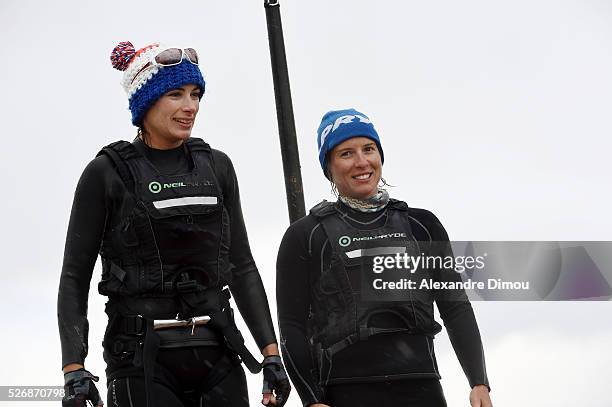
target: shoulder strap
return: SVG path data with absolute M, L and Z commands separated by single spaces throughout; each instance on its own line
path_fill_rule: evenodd
M 105 155 L 109 157 L 113 163 L 121 179 L 129 190 L 133 192 L 135 187 L 133 177 L 125 161 L 138 156 L 138 153 L 132 144 L 126 141 L 117 141 L 104 147 L 96 156 Z
M 185 144 L 187 145 L 191 152 L 204 151 L 210 153 L 211 149 L 210 145 L 199 138 L 190 137 L 190 138 L 186 140 Z
M 409 207 L 406 202 L 392 198 L 390 198 L 388 206 L 389 209 L 391 209 L 403 211 L 408 211 Z
M 199 138 L 191 137 L 185 142 L 185 145 L 193 163 L 198 163 L 201 165 L 208 165 L 212 171 L 212 175 L 215 180 L 217 191 L 225 206 L 224 188 L 221 183 L 221 179 L 219 176 L 219 172 L 215 160 L 215 155 L 210 145 Z
M 196 163 L 201 155 L 205 155 L 206 159 L 210 161 L 210 166 L 212 169 L 214 175 L 217 179 L 217 170 L 212 152 L 210 145 L 199 138 L 190 137 L 185 143 L 186 147 L 191 158 Z
M 332 214 L 336 212 L 335 205 L 334 203 L 324 200 L 310 209 L 310 213 L 317 218 L 322 218 Z

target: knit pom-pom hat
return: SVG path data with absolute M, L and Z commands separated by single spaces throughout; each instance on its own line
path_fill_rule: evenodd
M 136 126 L 140 127 L 146 113 L 163 94 L 171 90 L 190 84 L 196 84 L 200 89 L 200 100 L 205 92 L 205 82 L 199 67 L 185 58 L 179 64 L 170 66 L 163 66 L 155 64 L 155 57 L 160 53 L 168 48 L 155 44 L 148 45 L 136 51 L 131 42 L 120 42 L 112 51 L 110 58 L 113 67 L 124 72 L 123 78 L 121 83 L 128 96 L 130 109 L 132 116 L 132 123 Z

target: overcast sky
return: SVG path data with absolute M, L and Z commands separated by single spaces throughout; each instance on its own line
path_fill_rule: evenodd
M 315 132 L 322 115 L 329 109 L 354 107 L 369 115 L 380 135 L 385 153 L 384 177 L 392 184 L 391 195 L 436 213 L 454 240 L 612 240 L 611 194 L 612 76 L 612 3 L 606 0 L 450 1 L 281 0 L 281 5 L 307 208 L 332 195 L 316 158 Z M 129 40 L 138 48 L 155 41 L 197 48 L 208 85 L 193 134 L 227 153 L 234 162 L 240 183 L 243 209 L 253 251 L 274 309 L 274 268 L 277 246 L 288 225 L 263 0 L 209 1 L 62 1 L 3 0 L 0 4 L 1 89 L 0 108 L 5 146 L 0 151 L 0 168 L 3 173 L 1 211 L 4 215 L 2 239 L 2 335 L 0 385 L 61 385 L 60 351 L 55 308 L 65 235 L 74 189 L 82 170 L 102 146 L 118 139 L 131 140 L 134 136 L 120 73 L 112 68 L 108 56 L 117 42 Z M 610 407 L 609 379 L 612 375 L 610 302 L 480 303 L 474 304 L 484 343 L 494 406 L 571 406 Z M 435 340 L 444 388 L 450 407 L 467 406 L 468 385 L 443 331 Z M 93 373 L 104 376 L 101 342 L 106 321 L 102 297 L 95 291 L 100 272 L 97 264 L 90 299 L 90 355 L 85 364 Z M 252 405 L 257 406 L 261 377 L 249 376 Z M 295 392 L 287 405 L 294 407 L 301 405 Z

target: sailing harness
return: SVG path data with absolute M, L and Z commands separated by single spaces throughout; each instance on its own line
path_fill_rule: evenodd
M 226 286 L 231 280 L 231 266 L 229 262 L 229 221 L 222 194 L 215 172 L 210 147 L 200 139 L 191 138 L 183 144 L 194 165 L 190 173 L 174 176 L 162 175 L 145 157 L 142 142 L 129 143 L 124 141 L 115 142 L 103 148 L 99 154 L 108 156 L 114 164 L 127 192 L 109 220 L 100 251 L 103 265 L 103 276 L 99 286 L 100 293 L 109 296 L 106 312 L 109 316 L 109 326 L 104 340 L 105 352 L 122 359 L 132 358 L 134 367 L 143 367 L 148 406 L 157 352 L 163 343 L 159 335 L 169 329 L 190 329 L 193 336 L 198 326 L 204 325 L 221 334 L 228 348 L 237 355 L 253 374 L 262 370 L 261 365 L 245 346 L 243 338 L 235 323 L 229 300 L 232 296 Z M 223 357 L 213 368 L 202 388 L 203 392 L 215 386 L 235 365 L 237 358 Z
M 433 302 L 432 293 L 422 290 L 412 290 L 399 294 L 404 297 L 373 300 L 365 296 L 362 280 L 371 274 L 374 256 L 393 256 L 397 254 L 419 255 L 426 249 L 423 244 L 428 242 L 417 242 L 412 233 L 409 221 L 407 204 L 392 198 L 380 216 L 386 216 L 385 224 L 378 228 L 368 230 L 356 227 L 347 221 L 348 214 L 340 209 L 336 204 L 324 201 L 311 209 L 311 214 L 318 219 L 327 237 L 332 249 L 331 263 L 322 267 L 320 279 L 312 283 L 313 299 L 309 327 L 309 334 L 313 349 L 313 356 L 318 367 L 316 375 L 322 388 L 329 384 L 332 367 L 332 357 L 354 343 L 368 340 L 371 336 L 390 333 L 424 334 L 432 337 L 441 330 L 441 326 L 427 315 Z M 394 326 L 379 327 L 372 324 L 372 320 L 381 315 L 390 316 Z M 428 277 L 427 271 L 418 271 L 424 273 L 421 278 Z

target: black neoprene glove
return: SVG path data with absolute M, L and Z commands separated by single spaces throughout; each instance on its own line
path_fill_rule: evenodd
M 263 377 L 263 386 L 262 393 L 274 393 L 276 400 L 276 406 L 280 407 L 285 404 L 289 396 L 291 390 L 291 386 L 286 372 L 280 356 L 273 355 L 265 357 L 262 363 Z
M 87 407 L 86 401 L 89 400 L 93 406 L 103 405 L 103 402 L 94 383 L 98 381 L 99 377 L 95 376 L 83 368 L 64 374 L 65 383 L 64 385 L 65 393 L 62 402 L 62 407 Z

